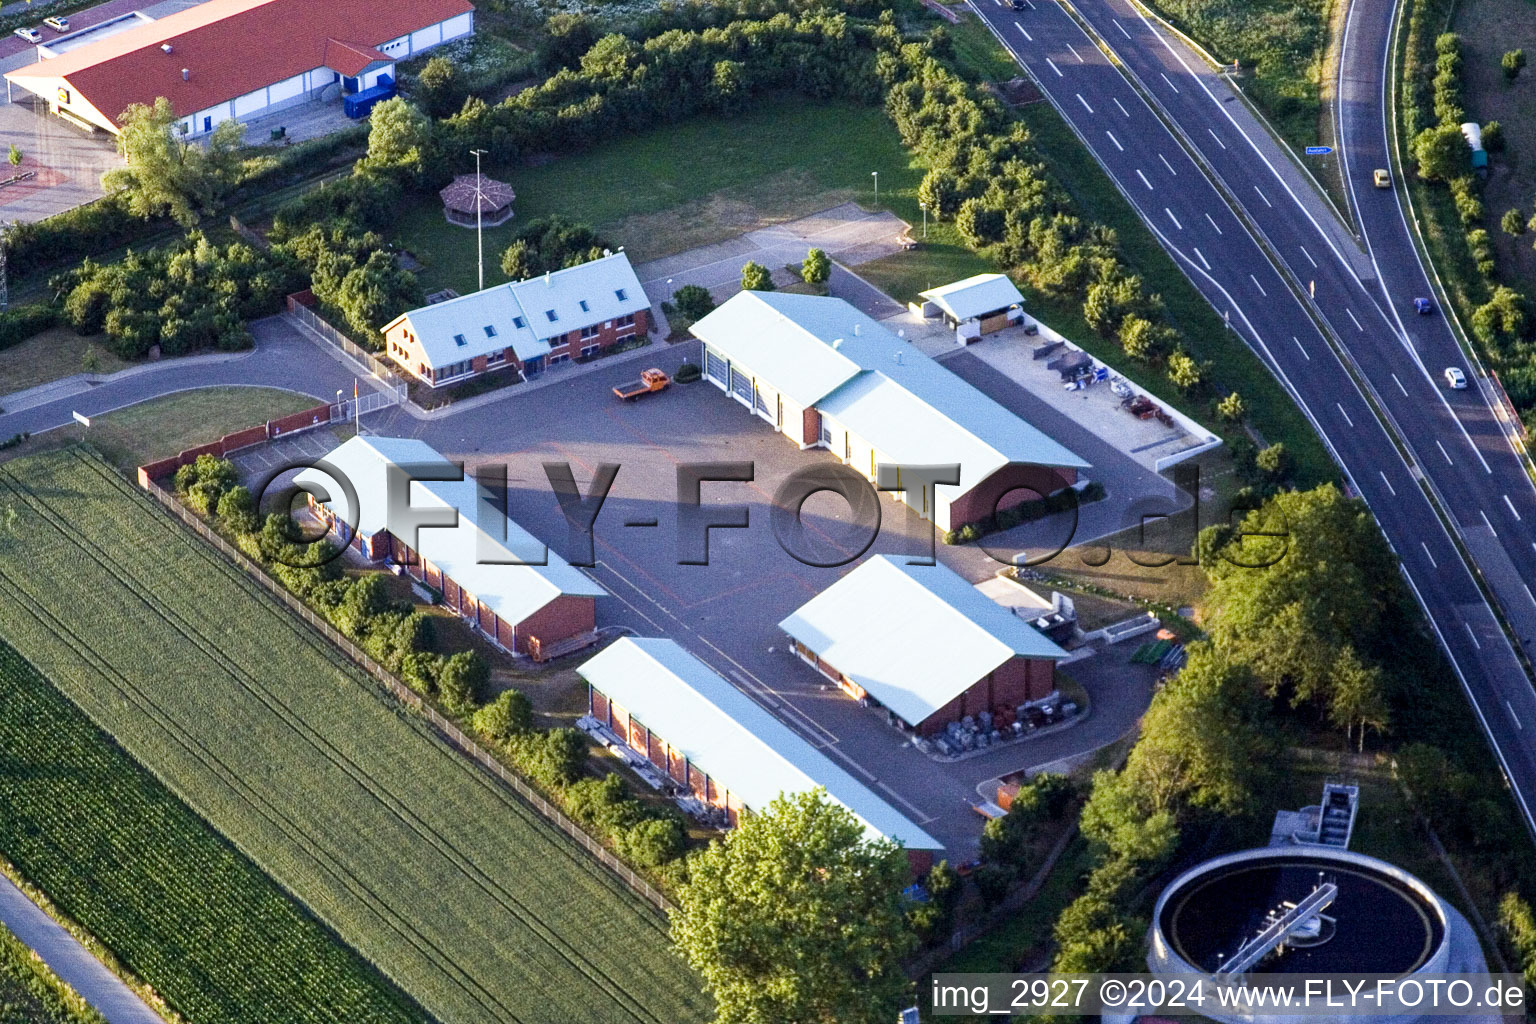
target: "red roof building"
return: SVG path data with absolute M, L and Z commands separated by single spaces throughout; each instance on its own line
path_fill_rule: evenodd
M 171 101 L 187 135 L 202 135 L 229 118 L 249 119 L 332 94 L 351 94 L 394 83 L 394 62 L 473 32 L 473 5 L 466 0 L 210 0 L 195 7 L 72 47 L 63 46 L 69 35 L 38 47 L 38 62 L 5 74 L 7 82 L 45 99 L 50 110 L 83 125 L 116 133 L 120 116 L 132 103 L 152 104 L 162 95 Z

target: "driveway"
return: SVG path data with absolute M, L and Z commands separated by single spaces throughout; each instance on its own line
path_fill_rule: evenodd
M 544 474 L 544 461 L 569 462 L 584 493 L 599 463 L 615 462 L 622 466 L 594 527 L 591 574 L 614 595 L 599 602 L 599 625 L 628 627 L 639 635 L 673 637 L 948 846 L 952 858 L 972 855 L 981 823 L 972 809 L 981 782 L 1012 771 L 1035 767 L 1103 745 L 1130 729 L 1149 699 L 1150 675 L 1128 665 L 1130 649 L 1111 649 L 1073 665 L 1069 672 L 1087 688 L 1095 710 L 1076 727 L 954 763 L 937 762 L 919 752 L 877 712 L 860 707 L 791 655 L 776 623 L 851 569 L 812 567 L 786 553 L 769 522 L 776 489 L 798 468 L 838 461 L 824 450 L 802 451 L 708 382 L 680 385 L 637 402 L 618 403 L 608 391 L 628 370 L 616 366 L 439 419 L 419 420 L 396 408 L 365 420 L 367 431 L 419 437 L 470 467 L 492 460 L 508 466 L 510 516 L 572 561 L 582 561 Z M 755 471 L 751 483 L 704 483 L 703 502 L 711 507 L 746 505 L 748 528 L 709 530 L 707 565 L 680 564 L 680 530 L 677 512 L 677 468 L 685 462 L 751 461 Z M 1002 568 L 978 549 L 936 545 L 929 525 L 891 500 L 881 500 L 882 524 L 870 551 L 920 558 L 936 548 L 938 557 L 975 582 Z M 807 535 L 819 554 L 858 552 L 855 534 L 842 501 L 821 495 L 805 503 Z M 661 366 L 670 371 L 685 358 L 699 358 L 695 342 L 667 350 Z M 1109 528 L 1119 528 L 1112 510 L 1134 486 L 1114 487 L 1119 496 L 1098 504 Z M 1041 523 L 1032 526 L 1044 536 L 1061 524 Z

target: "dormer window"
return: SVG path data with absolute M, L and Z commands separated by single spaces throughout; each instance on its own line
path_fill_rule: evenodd
M 454 334 L 454 340 L 456 345 L 461 347 L 467 344 L 466 337 L 462 334 Z
M 587 300 L 579 300 L 579 305 L 582 312 L 589 312 L 590 310 Z
M 549 322 L 556 322 L 558 318 L 556 311 L 553 309 L 549 309 L 544 312 L 546 312 L 546 316 Z
M 622 302 L 627 301 L 627 297 L 626 290 L 622 288 L 615 290 L 615 294 L 618 300 Z
M 483 329 L 487 338 L 493 338 L 497 336 L 497 333 L 493 325 L 485 325 Z

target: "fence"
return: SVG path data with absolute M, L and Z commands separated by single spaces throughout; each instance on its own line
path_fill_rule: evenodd
M 388 364 L 357 344 L 322 318 L 309 307 L 314 301 L 312 293 L 305 291 L 287 296 L 286 302 L 288 315 L 318 336 L 325 342 L 341 350 L 366 368 L 372 375 L 391 387 L 398 385 L 403 389 L 404 385 Z
M 261 567 L 236 549 L 189 511 L 172 495 L 145 474 L 141 466 L 139 484 L 174 515 L 243 570 L 252 579 L 348 655 L 402 703 L 423 716 L 450 744 L 459 749 L 592 855 L 638 895 L 662 911 L 672 911 L 672 905 L 663 894 L 584 831 L 556 807 L 508 769 L 418 695 L 266 573 Z
M 336 419 L 335 406 L 322 405 L 225 435 L 217 440 L 185 450 L 174 456 L 138 467 L 140 485 L 148 486 L 146 482 L 166 475 L 206 454 L 224 457 L 232 453 L 264 442 L 271 439 L 326 425 Z
M 363 415 L 403 403 L 408 397 L 408 386 L 401 382 L 389 386 L 384 390 L 364 393 L 340 403 L 333 403 L 330 407 L 330 417 L 333 422 L 345 422 L 359 415 Z

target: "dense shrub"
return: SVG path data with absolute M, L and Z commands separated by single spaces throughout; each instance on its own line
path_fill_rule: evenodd
M 14 346 L 57 324 L 59 320 L 58 312 L 51 306 L 39 304 L 29 304 L 9 308 L 0 313 L 0 350 Z

